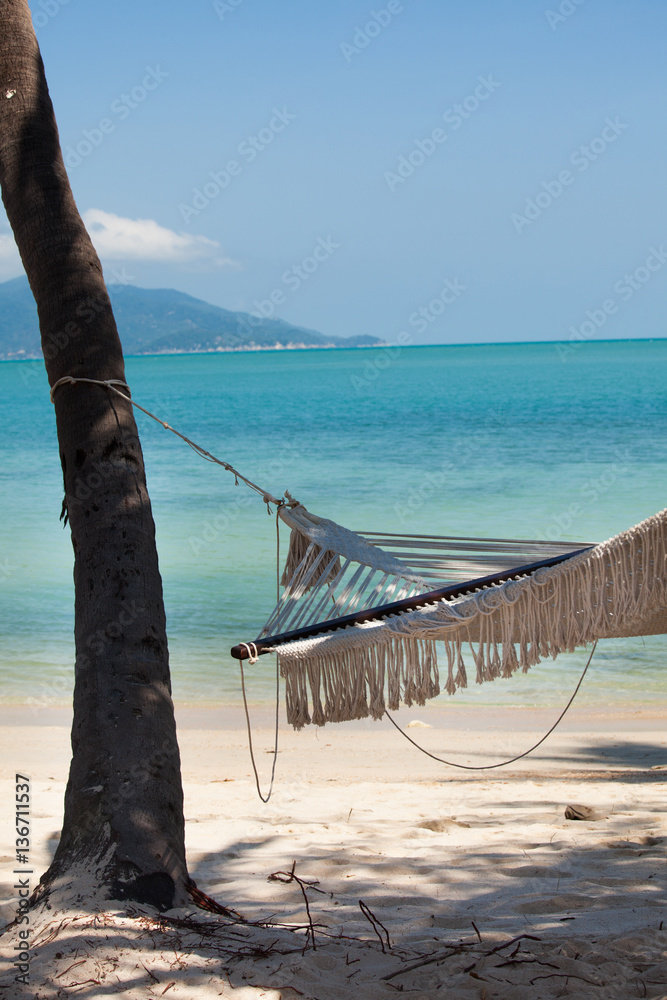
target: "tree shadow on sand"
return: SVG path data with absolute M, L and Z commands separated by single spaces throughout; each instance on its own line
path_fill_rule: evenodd
M 599 821 L 567 824 L 548 787 L 524 791 L 521 801 L 494 802 L 504 819 L 465 812 L 467 790 L 476 779 L 459 781 L 460 802 L 456 818 L 401 819 L 399 802 L 391 836 L 400 840 L 402 856 L 388 856 L 379 825 L 366 814 L 344 834 L 334 824 L 324 837 L 325 823 L 308 848 L 291 845 L 288 834 L 298 823 L 291 817 L 289 829 L 220 845 L 217 850 L 193 854 L 191 868 L 201 890 L 240 915 L 237 920 L 191 908 L 159 915 L 145 907 L 110 909 L 104 912 L 43 912 L 39 917 L 31 990 L 36 997 L 102 997 L 119 993 L 156 1000 L 173 983 L 185 991 L 173 995 L 196 998 L 223 995 L 226 987 L 263 986 L 267 1000 L 303 996 L 326 1000 L 358 996 L 380 1000 L 406 990 L 430 997 L 447 988 L 457 999 L 490 997 L 511 1000 L 567 995 L 615 1000 L 661 996 L 666 992 L 667 890 L 661 876 L 667 839 L 655 832 L 661 824 L 660 805 L 642 804 L 640 820 L 617 807 Z M 633 745 L 629 759 L 624 745 L 612 744 L 597 751 L 582 751 L 593 765 L 603 761 L 623 764 L 656 748 Z M 475 827 L 496 826 L 503 835 L 487 846 L 465 846 L 456 836 Z M 660 780 L 660 772 L 608 771 L 609 783 Z M 513 824 L 535 825 L 536 841 L 513 847 Z M 585 776 L 576 792 L 585 793 Z

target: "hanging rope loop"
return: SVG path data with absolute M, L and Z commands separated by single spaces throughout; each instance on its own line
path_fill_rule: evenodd
M 247 652 L 247 657 L 249 665 L 251 665 L 259 661 L 259 656 L 256 644 L 253 642 L 250 643 L 243 643 L 240 645 L 244 646 Z
M 97 380 L 86 378 L 80 378 L 67 375 L 57 380 L 50 390 L 50 398 L 52 403 L 54 403 L 54 398 L 55 390 L 62 385 L 67 384 L 74 384 L 78 382 L 85 383 L 103 385 L 112 388 L 119 386 L 125 388 L 129 394 L 131 391 L 129 385 L 123 381 L 118 379 L 103 380 Z M 125 396 L 125 392 L 117 394 Z M 166 428 L 169 425 L 163 424 Z
M 557 719 L 541 739 L 527 750 L 507 760 L 488 765 L 467 765 L 449 761 L 435 755 L 420 745 L 403 730 L 386 710 L 384 714 L 399 733 L 418 750 L 425 755 L 448 766 L 466 770 L 488 770 L 509 765 L 529 755 L 546 741 L 560 723 L 571 706 L 582 684 L 591 662 L 596 649 L 598 640 L 595 640 L 586 664 L 572 695 Z

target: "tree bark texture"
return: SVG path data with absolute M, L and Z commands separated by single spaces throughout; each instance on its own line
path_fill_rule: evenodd
M 74 557 L 76 655 L 71 768 L 66 792 L 64 826 L 54 862 L 42 881 L 42 893 L 76 868 L 98 869 L 98 881 L 110 898 L 129 898 L 166 907 L 184 902 L 189 881 L 185 859 L 182 787 L 169 672 L 165 617 L 153 521 L 132 405 L 102 387 L 79 384 L 59 386 L 54 393 L 58 438 Z M 64 167 L 54 114 L 27 0 L 0 0 L 0 179 L 3 201 L 38 308 L 43 351 L 50 386 L 64 375 L 126 381 L 122 351 L 99 260 L 78 212 Z

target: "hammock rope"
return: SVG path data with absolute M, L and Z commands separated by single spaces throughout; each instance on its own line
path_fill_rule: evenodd
M 131 391 L 129 385 L 123 381 L 115 379 L 105 380 L 98 380 L 67 375 L 57 380 L 50 389 L 51 403 L 55 402 L 54 397 L 56 389 L 67 384 L 85 383 L 102 386 L 124 399 L 168 430 L 180 438 L 201 457 L 208 461 L 218 465 L 235 476 L 236 486 L 241 481 L 261 496 L 270 514 L 270 503 L 279 508 L 289 503 L 297 503 L 293 499 L 277 498 L 268 491 L 259 486 L 243 475 L 229 463 L 214 456 L 202 447 L 142 406 L 128 395 Z M 126 389 L 127 393 L 123 392 L 119 387 Z
M 452 767 L 468 770 L 487 770 L 509 765 L 529 755 L 542 745 L 558 726 L 573 703 L 579 691 L 592 660 L 597 644 L 597 639 L 594 643 L 585 666 L 572 695 L 560 714 L 549 730 L 542 736 L 540 740 L 527 750 L 507 760 L 488 765 L 466 765 L 446 760 L 430 752 L 420 745 L 403 730 L 385 709 L 385 715 L 398 732 L 420 752 L 436 761 Z
M 254 750 L 249 709 L 246 691 L 243 665 L 240 661 L 240 674 L 243 700 L 247 731 L 249 752 L 255 780 L 258 796 L 264 804 L 268 803 L 273 791 L 278 754 L 279 734 L 280 682 L 279 664 L 276 660 L 276 685 L 273 758 L 269 789 L 265 796 L 262 791 Z M 254 658 L 249 660 L 250 664 L 255 662 Z

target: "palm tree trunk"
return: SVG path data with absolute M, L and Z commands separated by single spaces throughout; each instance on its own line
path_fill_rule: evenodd
M 58 883 L 76 893 L 76 872 L 98 872 L 96 888 L 109 898 L 128 898 L 165 907 L 184 903 L 189 881 L 185 858 L 183 804 L 179 757 L 171 693 L 164 608 L 152 517 L 139 441 L 131 405 L 99 385 L 61 385 L 54 393 L 58 438 L 74 555 L 76 665 L 74 685 L 73 756 L 65 800 L 64 828 L 54 861 L 41 882 L 41 894 L 51 892 Z M 0 179 L 3 201 L 38 308 L 43 351 L 50 386 L 65 375 L 126 381 L 122 351 L 99 260 L 76 208 L 62 158 L 54 115 L 27 0 L 0 0 Z

